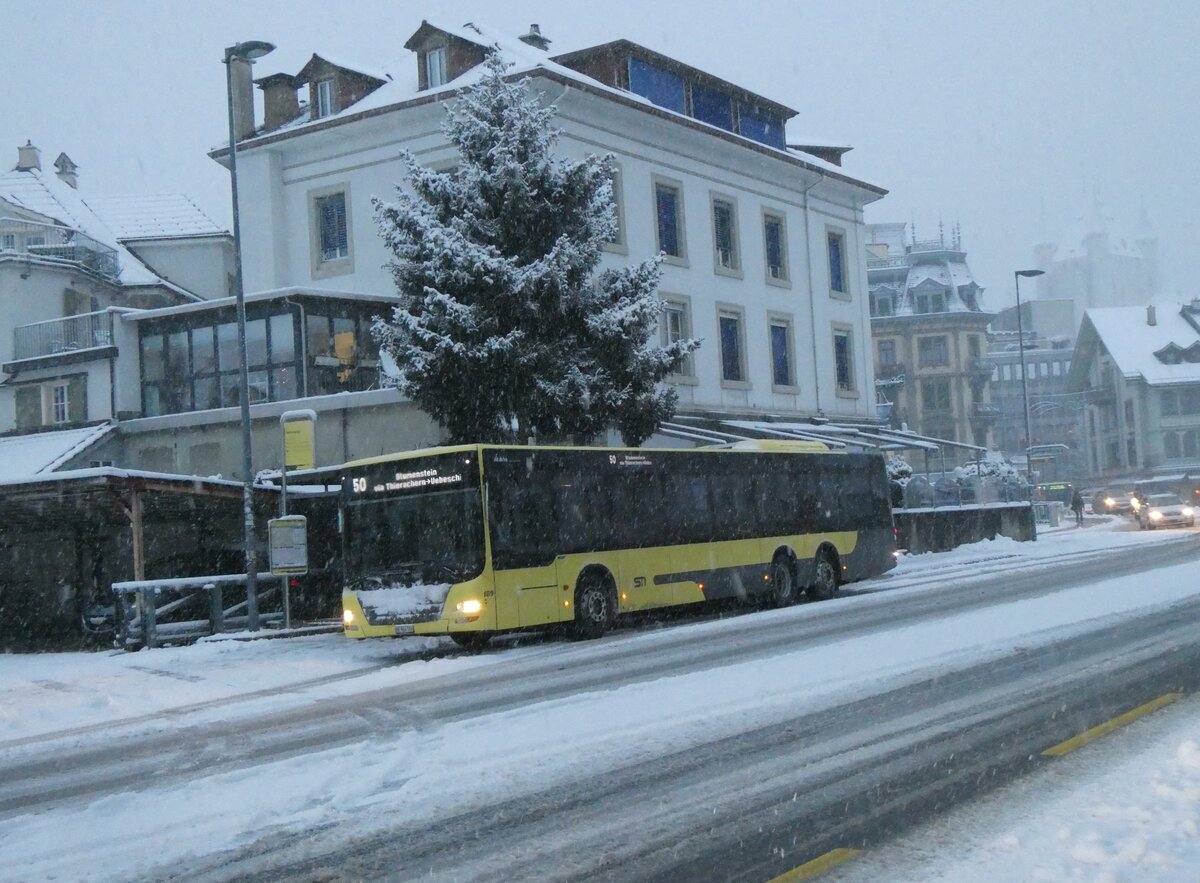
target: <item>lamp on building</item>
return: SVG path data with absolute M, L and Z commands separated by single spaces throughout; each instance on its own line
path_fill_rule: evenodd
M 233 218 L 234 272 L 239 358 L 239 390 L 243 464 L 243 532 L 247 601 L 247 630 L 256 631 L 259 626 L 257 590 L 257 555 L 253 506 L 253 475 L 247 351 L 246 340 L 246 317 L 242 268 L 236 157 L 238 132 L 235 126 L 234 83 L 234 65 L 239 62 L 245 64 L 247 78 L 250 63 L 274 50 L 274 45 L 263 41 L 246 41 L 224 49 L 224 63 L 226 67 L 229 146 Z
M 1031 487 L 1030 492 L 1032 496 L 1032 472 L 1030 452 L 1032 447 L 1032 442 L 1027 377 L 1019 281 L 1021 277 L 1031 278 L 1042 275 L 1045 271 L 1039 270 L 1019 270 L 1014 272 L 1014 277 L 1016 289 L 1019 358 L 1021 374 L 1022 392 L 1025 432 L 1025 446 L 1027 477 Z M 1033 530 L 1033 538 L 1036 539 L 1036 521 Z

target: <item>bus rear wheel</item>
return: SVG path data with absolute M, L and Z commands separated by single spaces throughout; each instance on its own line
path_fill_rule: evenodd
M 833 597 L 838 587 L 838 575 L 833 556 L 828 549 L 818 552 L 814 564 L 814 571 L 813 584 L 807 589 L 810 599 L 816 601 L 827 600 Z
M 787 555 L 779 554 L 772 563 L 770 573 L 771 589 L 770 600 L 774 606 L 782 608 L 795 604 L 798 598 L 796 577 L 793 563 Z
M 491 636 L 491 632 L 451 632 L 450 637 L 455 644 L 473 653 L 481 652 L 486 646 L 490 640 Z
M 575 604 L 575 617 L 570 629 L 571 638 L 578 640 L 586 640 L 599 638 L 607 631 L 615 615 L 615 608 L 613 592 L 605 579 L 598 574 L 589 574 L 582 577 L 576 591 Z

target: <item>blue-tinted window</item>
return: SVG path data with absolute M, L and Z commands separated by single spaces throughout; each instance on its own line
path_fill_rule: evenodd
M 630 58 L 630 90 L 648 99 L 658 106 L 681 113 L 686 113 L 686 90 L 684 80 L 677 75 L 636 58 Z
M 830 282 L 831 290 L 838 292 L 845 292 L 845 266 L 843 250 L 843 239 L 839 234 L 829 233 L 827 237 L 829 262 Z
M 740 381 L 744 380 L 740 350 L 740 320 L 734 316 L 721 316 L 719 320 L 720 342 L 722 369 L 722 379 L 730 381 Z
M 679 202 L 679 192 L 677 188 L 662 184 L 655 184 L 658 239 L 659 249 L 668 255 L 676 257 L 682 257 L 680 229 Z
M 698 120 L 733 132 L 733 122 L 732 99 L 727 93 L 697 84 L 692 85 L 692 115 Z
M 768 145 L 782 149 L 785 145 L 783 122 L 778 116 L 765 112 L 750 104 L 739 102 L 739 134 Z
M 772 323 L 770 327 L 770 336 L 773 383 L 778 386 L 787 386 L 792 384 L 790 361 L 790 354 L 788 336 L 788 325 L 779 323 Z

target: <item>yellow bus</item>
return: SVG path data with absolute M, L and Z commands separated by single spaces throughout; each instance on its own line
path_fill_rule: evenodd
M 895 565 L 889 486 L 881 455 L 830 452 L 820 443 L 763 442 L 729 448 L 631 449 L 474 445 L 427 449 L 347 464 L 343 477 L 341 516 L 344 573 L 343 614 L 345 635 L 352 638 L 448 634 L 462 646 L 481 647 L 494 633 L 566 624 L 576 638 L 601 636 L 621 614 L 728 597 L 790 606 L 805 592 L 814 601 L 831 597 L 843 583 L 880 574 Z

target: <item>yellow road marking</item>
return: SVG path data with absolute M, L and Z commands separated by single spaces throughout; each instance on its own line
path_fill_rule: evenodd
M 1096 739 L 1183 697 L 1183 693 L 1169 693 L 1088 730 L 1072 738 L 1058 744 L 1042 752 L 1044 756 L 1061 756 L 1088 744 Z
M 797 867 L 773 879 L 768 883 L 793 883 L 797 881 L 810 879 L 858 855 L 860 850 L 845 848 L 836 848 L 815 859 Z

